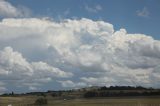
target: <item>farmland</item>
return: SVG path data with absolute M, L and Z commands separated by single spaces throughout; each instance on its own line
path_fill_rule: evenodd
M 132 97 L 126 98 L 128 97 L 119 98 L 113 97 L 115 98 L 97 98 L 85 99 L 83 98 L 67 100 L 63 99 L 59 99 L 48 96 L 46 97 L 49 103 L 45 106 L 160 106 L 160 97 L 136 97 Z M 20 97 L 0 97 L 0 106 L 9 106 L 7 105 L 12 104 L 12 106 L 35 106 L 34 103 L 34 101 L 39 97 L 35 96 L 24 96 Z
M 116 86 L 114 87 L 93 87 L 85 88 L 74 90 L 51 91 L 43 92 L 33 92 L 18 94 L 13 93 L 15 92 L 3 94 L 0 97 L 0 106 L 160 106 L 160 90 L 158 89 L 149 88 L 137 87 L 133 87 L 125 86 L 127 87 L 121 86 Z

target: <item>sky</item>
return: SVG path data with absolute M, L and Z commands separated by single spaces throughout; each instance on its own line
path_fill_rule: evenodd
M 35 91 L 41 91 L 65 89 L 73 89 L 92 86 L 112 86 L 116 85 L 123 86 L 139 86 L 160 88 L 159 80 L 160 80 L 160 26 L 160 0 L 64 0 L 66 1 L 58 0 L 0 0 L 0 93 L 9 92 L 13 91 L 17 93 Z

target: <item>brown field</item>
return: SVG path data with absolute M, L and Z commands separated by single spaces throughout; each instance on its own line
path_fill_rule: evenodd
M 75 99 L 69 100 L 59 99 L 48 96 L 46 97 L 48 101 L 48 105 L 45 106 L 160 106 L 160 97 L 151 97 L 147 98 L 141 97 L 135 98 L 126 98 L 128 97 L 122 98 L 105 98 L 89 99 Z M 37 96 L 22 96 L 20 97 L 0 97 L 0 106 L 9 106 L 9 104 L 12 104 L 12 106 L 35 106 L 33 104 L 37 98 Z

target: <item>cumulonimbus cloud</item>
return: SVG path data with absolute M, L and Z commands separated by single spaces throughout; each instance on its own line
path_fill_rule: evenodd
M 158 81 L 160 80 L 160 72 L 159 68 L 160 60 L 160 41 L 154 39 L 150 36 L 143 34 L 128 34 L 126 30 L 122 29 L 115 31 L 112 24 L 102 21 L 94 21 L 90 19 L 83 18 L 79 20 L 66 19 L 60 22 L 53 21 L 44 19 L 33 18 L 29 18 L 17 19 L 12 18 L 8 19 L 3 19 L 0 23 L 0 46 L 1 50 L 0 57 L 3 59 L 0 59 L 0 74 L 6 75 L 8 80 L 11 78 L 19 78 L 15 75 L 23 76 L 23 74 L 28 76 L 27 78 L 23 77 L 24 85 L 30 85 L 30 88 L 34 88 L 39 84 L 45 84 L 40 82 L 57 82 L 62 84 L 62 86 L 67 87 L 68 84 L 71 87 L 77 87 L 89 85 L 98 85 L 102 86 L 119 85 L 141 85 L 146 86 L 159 87 Z M 34 83 L 30 83 L 31 78 L 33 77 Z M 7 55 L 5 59 L 3 55 Z M 6 80 L 4 83 L 8 83 Z

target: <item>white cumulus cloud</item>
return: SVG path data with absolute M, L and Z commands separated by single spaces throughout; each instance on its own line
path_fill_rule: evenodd
M 23 86 L 29 86 L 29 89 L 34 90 L 39 86 L 48 83 L 58 82 L 64 87 L 75 87 L 97 85 L 103 86 L 118 85 L 139 85 L 146 86 L 159 87 L 158 82 L 160 78 L 160 72 L 159 68 L 160 60 L 160 41 L 154 39 L 150 36 L 143 34 L 130 34 L 124 29 L 122 29 L 115 31 L 112 24 L 102 21 L 94 21 L 90 19 L 83 18 L 78 20 L 74 19 L 66 19 L 59 22 L 48 20 L 49 19 L 29 18 L 18 19 L 12 18 L 4 19 L 0 22 L 0 50 L 1 48 L 0 57 L 0 75 L 3 83 L 8 84 L 14 79 L 14 83 Z
M 23 6 L 16 7 L 11 4 L 11 3 L 6 0 L 0 0 L 0 16 L 5 17 L 22 17 L 29 16 L 31 13 L 31 11 L 27 8 Z
M 56 78 L 65 78 L 72 77 L 73 75 L 73 74 L 69 72 L 65 72 L 59 69 L 60 68 L 56 68 L 52 66 L 51 66 L 44 62 L 28 62 L 21 54 L 21 53 L 14 51 L 13 50 L 11 47 L 6 47 L 1 51 L 0 52 L 0 80 L 3 82 L 0 82 L 0 86 L 2 86 L 11 82 L 17 86 L 20 84 L 26 86 L 26 85 L 30 87 L 28 88 L 35 88 L 35 86 L 40 85 L 44 83 L 47 83 L 51 81 Z

